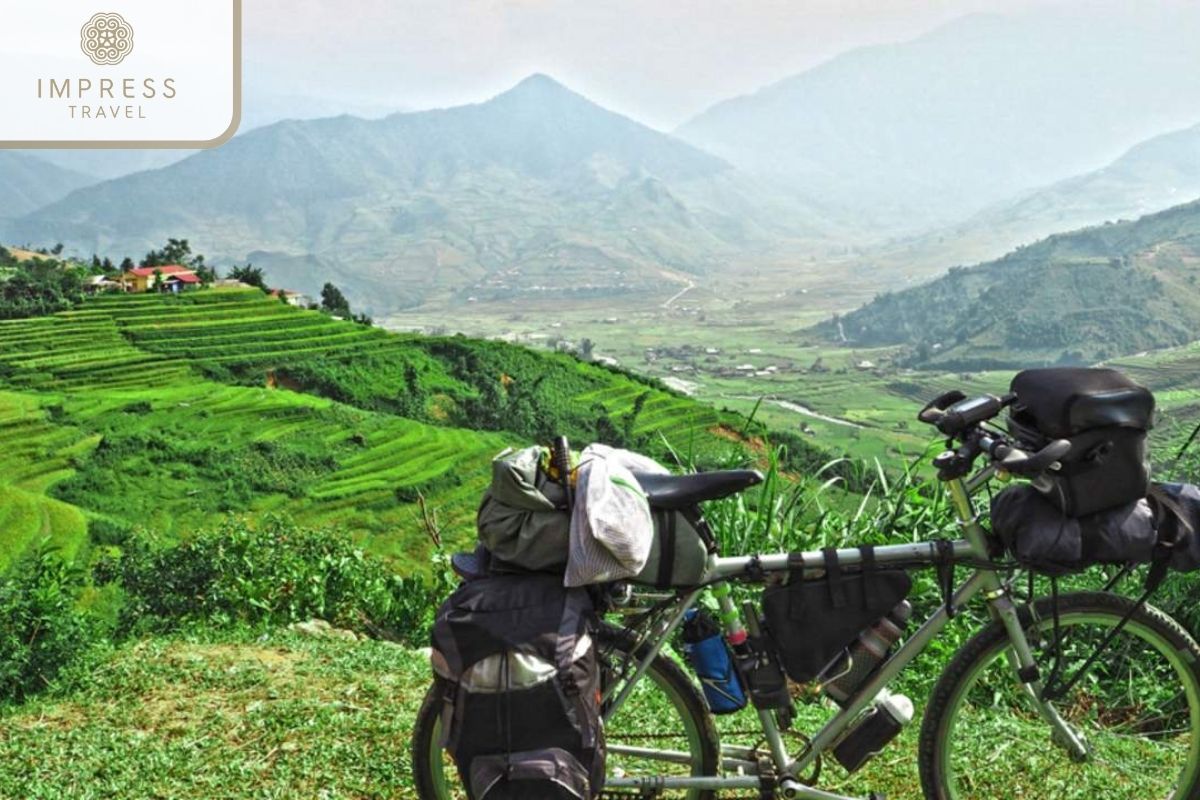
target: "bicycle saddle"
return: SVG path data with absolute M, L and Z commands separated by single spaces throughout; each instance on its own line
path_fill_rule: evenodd
M 645 493 L 652 507 L 672 510 L 690 507 L 704 501 L 720 499 L 761 483 L 764 478 L 758 470 L 725 470 L 677 476 L 666 474 L 634 472 L 634 476 Z

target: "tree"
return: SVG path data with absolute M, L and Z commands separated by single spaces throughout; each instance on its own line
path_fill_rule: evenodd
M 154 267 L 170 265 L 179 265 L 187 267 L 193 270 L 198 270 L 204 266 L 204 255 L 194 254 L 187 239 L 181 239 L 169 238 L 166 246 L 159 250 L 152 250 L 146 254 L 141 263 L 142 267 Z
M 101 268 L 106 272 L 111 272 L 115 271 L 115 267 L 113 263 L 110 258 L 106 256 L 101 263 Z
M 122 273 L 127 273 L 135 268 L 135 264 L 130 257 L 126 256 L 122 261 L 120 265 L 120 269 Z
M 230 278 L 251 286 L 255 286 L 265 291 L 267 290 L 263 268 L 254 267 L 250 262 L 243 266 L 236 266 L 231 269 L 228 274 Z
M 215 267 L 201 265 L 195 269 L 195 273 L 199 277 L 203 284 L 207 285 L 216 281 L 219 277 L 219 273 Z
M 323 287 L 321 293 L 321 306 L 322 310 L 333 315 L 348 319 L 352 317 L 350 304 L 339 289 L 331 283 L 327 282 Z
M 64 245 L 62 242 L 58 242 L 51 250 L 50 253 L 56 256 L 61 255 L 64 249 Z

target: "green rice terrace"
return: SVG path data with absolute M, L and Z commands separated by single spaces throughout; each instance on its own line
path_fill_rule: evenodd
M 466 339 L 403 336 L 285 305 L 257 290 L 213 289 L 172 298 L 153 294 L 100 296 L 56 315 L 0 322 L 0 521 L 4 526 L 0 568 L 46 537 L 71 555 L 92 541 L 111 545 L 136 528 L 171 540 L 228 515 L 284 511 L 301 524 L 339 526 L 402 568 L 428 564 L 430 543 L 417 519 L 423 498 L 453 542 L 466 540 L 491 456 L 506 446 L 563 432 L 580 442 L 599 438 L 669 456 L 669 447 L 700 462 L 726 458 L 747 421 L 624 374 L 579 362 L 571 356 L 537 353 L 503 344 Z

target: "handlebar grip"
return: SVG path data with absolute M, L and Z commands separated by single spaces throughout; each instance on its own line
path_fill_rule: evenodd
M 1001 468 L 1014 474 L 1030 477 L 1038 475 L 1066 456 L 1072 448 L 1071 441 L 1061 439 L 1052 441 L 1036 453 L 1032 455 L 1016 448 L 1005 445 L 998 445 L 993 452 L 993 457 L 997 459 Z
M 944 415 L 944 411 L 967 397 L 961 390 L 951 390 L 940 395 L 929 402 L 918 414 L 918 420 L 924 423 L 935 425 Z

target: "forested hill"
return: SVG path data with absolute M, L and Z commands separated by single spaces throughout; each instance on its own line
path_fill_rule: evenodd
M 907 361 L 916 366 L 968 369 L 1021 367 L 1053 363 L 1088 363 L 1155 348 L 1180 344 L 1196 339 L 1200 324 L 1200 204 L 1199 200 L 1127 223 L 1110 224 L 1052 236 L 1016 250 L 1001 259 L 971 267 L 958 267 L 928 284 L 880 296 L 860 309 L 817 326 L 822 336 L 856 346 L 907 345 Z

